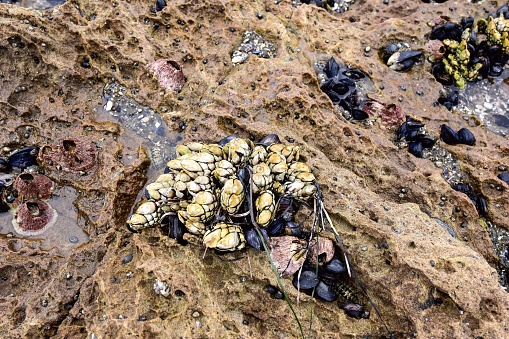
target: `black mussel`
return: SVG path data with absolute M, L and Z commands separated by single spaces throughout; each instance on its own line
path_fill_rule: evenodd
M 308 267 L 309 268 L 304 268 L 300 273 L 300 278 L 299 276 L 299 272 L 295 272 L 293 280 L 292 282 L 295 287 L 296 288 L 302 290 L 309 290 L 317 286 L 319 282 L 319 278 L 317 276 L 316 271 L 314 268 Z
M 415 138 L 419 133 L 419 129 L 425 126 L 421 123 L 416 121 L 409 117 L 407 117 L 406 121 L 398 128 L 397 135 L 397 139 L 398 141 L 404 138 L 405 140 L 410 141 L 414 140 Z
M 244 187 L 249 187 L 250 181 L 250 174 L 252 170 L 250 167 L 251 166 L 244 166 L 238 171 L 237 176 L 240 181 L 244 184 Z
M 368 113 L 364 112 L 363 110 L 357 109 L 352 109 L 351 114 L 353 119 L 356 120 L 364 120 L 368 118 L 370 118 L 369 117 Z
M 386 65 L 390 57 L 400 49 L 400 48 L 397 44 L 393 43 L 389 43 L 383 48 L 382 57 L 383 60 Z
M 421 144 L 423 148 L 432 148 L 434 145 L 436 140 L 429 136 L 423 136 L 418 139 L 418 140 Z
M 476 209 L 481 216 L 485 216 L 487 212 L 487 207 L 485 199 L 481 196 L 476 196 L 474 200 L 473 198 L 472 201 L 474 204 L 476 208 Z
M 158 12 L 164 9 L 165 6 L 166 8 L 166 4 L 167 5 L 165 0 L 156 0 L 155 8 L 156 12 Z
M 438 99 L 439 103 L 444 106 L 450 111 L 454 106 L 458 105 L 459 101 L 459 92 L 457 91 L 451 91 L 447 96 L 443 96 Z
M 392 69 L 396 71 L 403 72 L 408 71 L 419 59 L 422 54 L 422 51 L 416 51 L 408 50 L 406 51 L 396 52 L 391 56 L 387 62 L 387 65 Z
M 267 228 L 267 231 L 268 235 L 273 236 L 280 235 L 284 229 L 285 227 L 286 222 L 281 218 L 276 218 L 272 223 L 271 222 Z
M 336 78 L 332 78 L 327 81 L 321 85 L 321 90 L 328 95 L 334 104 L 338 104 L 339 102 L 347 97 L 354 91 L 356 87 L 355 83 L 351 80 L 347 78 L 338 79 Z
M 329 272 L 338 276 L 341 274 L 346 272 L 347 270 L 345 266 L 338 257 L 335 257 L 324 266 L 324 270 L 325 270 Z
M 300 226 L 300 225 L 293 221 L 288 221 L 287 223 L 286 221 L 284 232 L 285 230 L 285 234 L 293 236 L 298 238 L 302 238 L 303 234 L 302 230 Z
M 452 85 L 453 84 L 453 80 L 452 76 L 445 72 L 444 64 L 441 62 L 437 62 L 439 63 L 435 63 L 432 67 L 432 73 L 436 80 L 443 85 L 448 86 Z
M 326 301 L 333 301 L 337 299 L 337 294 L 332 286 L 324 282 L 325 281 L 320 281 L 316 287 L 315 292 L 315 294 L 319 296 L 322 299 Z
M 504 181 L 508 186 L 509 184 L 509 172 L 505 172 L 501 173 L 497 176 L 500 180 Z
M 475 137 L 471 131 L 466 128 L 462 128 L 457 132 L 458 138 L 461 144 L 465 144 L 467 145 L 474 146 L 476 141 Z
M 349 303 L 347 304 L 343 304 L 339 306 L 344 310 L 347 315 L 356 319 L 364 318 L 365 319 L 369 318 L 370 314 L 369 312 L 365 312 L 363 306 L 359 304 L 353 303 Z
M 267 285 L 264 290 L 276 299 L 282 299 L 284 298 L 284 294 L 282 293 L 280 289 L 272 285 Z
M 264 248 L 262 242 L 258 233 L 253 227 L 251 227 L 244 230 L 244 233 L 246 241 L 250 246 L 258 250 L 264 250 Z M 268 236 L 267 230 L 264 229 L 264 228 L 260 228 L 262 235 L 266 240 Z
M 461 19 L 461 25 L 463 29 L 470 28 L 471 28 L 474 22 L 474 18 L 472 17 L 466 17 Z
M 326 74 L 327 78 L 333 78 L 337 76 L 340 68 L 334 57 L 331 57 L 324 68 L 325 76 Z
M 496 12 L 496 16 L 499 17 L 502 12 L 503 14 L 505 19 L 509 19 L 509 6 L 507 3 L 505 4 L 499 8 L 498 8 Z
M 457 191 L 469 195 L 467 196 L 472 196 L 474 195 L 474 191 L 472 187 L 468 184 L 462 183 L 460 183 L 453 186 L 452 187 L 453 189 Z
M 445 39 L 450 39 L 460 41 L 463 30 L 462 26 L 456 23 L 452 22 L 448 22 L 441 26 L 437 27 L 432 31 L 430 36 L 430 40 L 439 40 L 443 41 Z
M 231 135 L 229 136 L 224 138 L 218 142 L 218 145 L 223 146 L 224 146 L 229 142 L 235 139 L 240 138 L 239 136 L 235 135 Z
M 178 219 L 177 215 L 170 215 L 169 217 L 168 215 L 169 229 L 169 236 L 176 239 L 179 243 L 184 245 L 187 244 L 187 240 L 186 242 L 183 237 L 185 232 L 186 232 L 186 229 L 183 223 Z
M 460 141 L 457 132 L 449 126 L 448 126 L 444 124 L 441 127 L 440 138 L 446 143 L 451 145 L 455 145 L 459 143 L 460 143 Z
M 408 146 L 408 150 L 411 154 L 415 156 L 415 157 L 422 158 L 422 153 L 423 149 L 422 144 L 420 141 L 411 141 Z
M 37 156 L 40 149 L 36 146 L 28 146 L 21 149 L 16 150 L 9 155 L 8 162 L 8 166 L 11 168 L 19 168 L 21 171 L 29 167 L 37 164 Z
M 276 213 L 276 218 L 281 218 L 286 221 L 291 221 L 297 211 L 297 207 L 296 200 L 291 197 L 292 196 L 285 195 L 280 198 L 278 202 Z
M 354 80 L 358 80 L 361 79 L 365 77 L 365 74 L 361 71 L 357 69 L 347 69 L 345 72 L 344 70 L 342 74 L 349 78 Z
M 277 134 L 270 134 L 266 136 L 261 140 L 261 141 L 256 144 L 258 145 L 262 145 L 266 147 L 268 147 L 273 144 L 277 144 L 281 143 L 280 139 Z
M 504 67 L 502 64 L 495 63 L 497 64 L 494 64 L 490 65 L 488 75 L 492 77 L 496 77 L 500 76 L 503 73 Z

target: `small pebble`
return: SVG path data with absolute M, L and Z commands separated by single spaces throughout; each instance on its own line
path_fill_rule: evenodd
M 366 53 L 370 52 L 371 48 L 370 46 L 366 46 L 364 49 L 364 50 Z
M 201 315 L 200 312 L 196 311 L 192 313 L 192 317 L 195 318 L 197 318 Z
M 132 261 L 133 257 L 133 255 L 131 254 L 127 255 L 122 259 L 122 264 L 126 264 Z
M 79 240 L 77 236 L 70 236 L 68 240 L 70 241 L 68 242 L 74 243 L 74 244 L 79 242 Z
M 435 267 L 435 261 L 434 260 L 430 260 L 430 265 L 433 267 Z

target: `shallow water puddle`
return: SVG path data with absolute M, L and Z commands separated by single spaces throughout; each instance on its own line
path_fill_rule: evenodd
M 32 236 L 28 235 L 19 235 L 12 223 L 14 216 L 14 210 L 0 214 L 0 236 L 12 239 L 9 244 L 10 250 L 17 252 L 26 252 L 32 249 L 37 250 L 38 253 L 49 253 L 53 255 L 64 256 L 69 256 L 73 249 L 88 241 L 89 237 L 83 229 L 77 224 L 78 216 L 77 211 L 71 202 L 76 200 L 77 196 L 75 191 L 72 187 L 64 186 L 66 187 L 56 188 L 51 198 L 45 201 L 58 213 L 56 223 L 41 234 Z

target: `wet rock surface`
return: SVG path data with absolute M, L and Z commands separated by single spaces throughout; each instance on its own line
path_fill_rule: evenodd
M 376 88 L 368 97 L 382 104 L 397 104 L 403 112 L 422 120 L 437 139 L 442 123 L 457 129 L 467 127 L 476 137 L 476 146 L 442 144 L 457 160 L 467 183 L 487 202 L 486 218 L 501 228 L 509 228 L 509 186 L 496 176 L 507 171 L 509 150 L 507 138 L 490 132 L 477 117 L 431 104 L 439 98 L 442 86 L 432 77 L 429 61 L 420 60 L 405 74 L 389 69 L 375 52 L 394 40 L 405 40 L 413 50 L 425 50 L 428 23 L 439 15 L 485 17 L 485 11 L 495 12 L 503 1 L 456 4 L 403 0 L 351 3 L 347 12 L 333 15 L 313 5 L 292 6 L 291 2 L 170 2 L 159 11 L 151 11 L 155 4 L 139 1 L 113 2 L 77 0 L 42 12 L 0 3 L 0 59 L 0 94 L 1 146 L 15 149 L 31 145 L 50 145 L 63 140 L 78 139 L 93 142 L 97 151 L 97 166 L 78 174 L 49 166 L 43 173 L 53 182 L 59 217 L 51 229 L 61 237 L 18 235 L 8 227 L 13 214 L 2 213 L 0 272 L 1 333 L 6 337 L 170 337 L 176 334 L 183 337 L 298 337 L 299 329 L 286 303 L 263 291 L 268 284 L 278 285 L 264 253 L 249 249 L 236 260 L 224 260 L 195 244 L 181 246 L 157 228 L 133 235 L 124 224 L 147 178 L 151 158 L 139 139 L 129 137 L 130 129 L 119 120 L 101 120 L 97 113 L 107 102 L 102 95 L 106 85 L 114 81 L 127 88 L 126 96 L 162 115 L 171 134 L 179 132 L 184 141 L 216 142 L 233 133 L 256 140 L 275 132 L 286 142 L 295 142 L 320 183 L 327 208 L 351 256 L 355 270 L 395 337 L 505 337 L 509 328 L 509 294 L 500 286 L 496 267 L 500 260 L 493 249 L 489 231 L 468 195 L 453 190 L 431 160 L 417 158 L 394 145 L 396 128 L 386 127 L 374 118 L 371 124 L 347 121 L 322 91 L 314 64 L 326 62 L 331 56 L 367 74 Z M 370 319 L 351 319 L 334 303 L 315 301 L 302 293 L 295 311 L 303 323 L 308 325 L 313 308 L 311 337 L 364 336 L 380 337 L 388 335 L 381 320 L 371 311 Z M 176 60 L 187 79 L 179 94 L 162 88 L 145 66 L 159 59 Z M 278 47 L 271 59 L 249 54 L 243 64 L 232 65 L 232 53 L 242 43 L 244 31 L 254 31 Z M 62 252 L 76 235 L 77 226 L 88 238 Z M 289 278 L 282 281 L 292 300 L 298 295 Z M 164 282 L 164 296 L 154 292 L 155 282 Z M 433 218 L 443 220 L 456 236 L 438 222 Z

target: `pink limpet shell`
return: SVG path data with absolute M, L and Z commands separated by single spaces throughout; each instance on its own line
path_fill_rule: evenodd
M 55 224 L 58 216 L 57 212 L 48 204 L 46 202 L 39 200 L 29 200 L 19 206 L 12 221 L 15 230 L 18 234 L 28 236 L 39 235 Z

